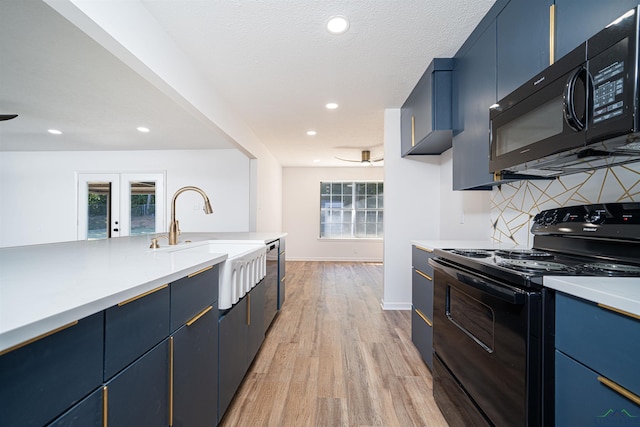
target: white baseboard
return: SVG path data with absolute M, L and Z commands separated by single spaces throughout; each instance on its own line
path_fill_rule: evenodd
M 411 305 L 410 301 L 409 303 L 387 303 L 386 304 L 384 300 L 381 300 L 381 306 L 383 310 L 411 310 L 412 303 Z
M 300 258 L 301 257 L 290 257 L 287 253 L 286 261 L 300 261 L 323 262 L 369 262 L 382 263 L 382 259 L 354 258 L 334 258 L 312 257 L 308 258 L 304 257 Z

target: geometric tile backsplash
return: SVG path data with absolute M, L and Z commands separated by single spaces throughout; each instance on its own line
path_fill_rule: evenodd
M 531 247 L 532 243 L 531 229 L 533 216 L 543 210 L 558 207 L 593 203 L 618 202 L 640 202 L 640 163 L 635 163 L 558 177 L 554 180 L 535 180 L 514 182 L 494 188 L 491 195 L 491 216 L 492 239 L 498 242 L 513 242 L 526 247 Z

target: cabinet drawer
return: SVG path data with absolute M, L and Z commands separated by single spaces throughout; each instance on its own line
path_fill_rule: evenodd
M 174 282 L 170 284 L 171 304 L 171 331 L 173 332 L 207 307 L 211 305 L 217 306 L 218 292 L 219 270 L 219 265 L 214 265 Z
M 124 302 L 105 311 L 105 355 L 104 380 L 106 381 L 169 335 L 169 312 L 170 302 L 169 287 L 165 285 L 143 296 Z
M 50 422 L 98 387 L 102 381 L 103 325 L 104 313 L 100 312 L 79 321 L 75 324 L 50 335 L 0 356 L 0 404 L 2 411 L 0 422 L 3 426 L 41 426 Z
M 640 352 L 640 320 L 602 308 L 593 303 L 557 292 L 556 301 L 556 348 L 606 377 L 635 393 L 640 395 L 640 370 L 638 366 L 638 356 Z
M 76 426 L 89 427 L 104 427 L 104 419 L 103 415 L 104 401 L 104 389 L 100 387 L 53 422 L 47 427 L 72 427 Z
M 418 350 L 427 366 L 431 369 L 433 369 L 433 328 L 420 315 L 416 309 L 416 307 L 412 307 L 412 332 L 411 330 L 412 341 Z
M 555 356 L 556 375 L 555 386 L 555 425 L 560 426 L 615 425 L 637 425 L 636 417 L 640 417 L 640 407 L 608 387 L 598 380 L 599 375 L 561 352 L 556 351 Z
M 169 426 L 169 339 L 166 339 L 159 344 L 116 376 L 106 384 L 107 390 L 107 416 L 108 426 L 128 427 L 149 426 Z
M 432 322 L 433 316 L 433 280 L 414 268 L 412 271 L 412 303 L 414 307 L 418 309 Z
M 279 253 L 281 253 L 281 254 L 285 252 L 285 240 L 284 238 L 280 238 L 279 241 Z
M 429 276 L 433 278 L 433 271 L 432 267 L 428 264 L 428 260 L 434 256 L 433 251 L 429 249 L 420 247 L 421 246 L 412 245 L 412 265 L 415 269 L 419 270 Z

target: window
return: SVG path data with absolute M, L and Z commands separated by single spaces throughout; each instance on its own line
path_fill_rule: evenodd
M 383 182 L 320 182 L 320 238 L 338 239 L 343 238 L 383 238 Z

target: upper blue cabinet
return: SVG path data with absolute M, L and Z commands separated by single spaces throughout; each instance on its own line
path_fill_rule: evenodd
M 439 154 L 450 148 L 452 143 L 452 59 L 435 58 L 431 63 L 403 105 L 401 111 L 401 153 L 403 157 L 409 155 L 420 155 Z

